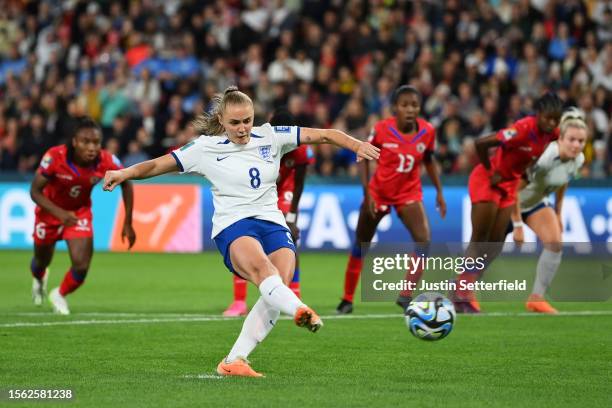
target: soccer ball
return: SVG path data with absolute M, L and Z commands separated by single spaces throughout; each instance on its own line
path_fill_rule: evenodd
M 405 317 L 406 323 L 411 333 L 418 338 L 424 340 L 433 341 L 442 339 L 448 335 L 452 330 L 456 317 L 456 311 L 451 301 L 439 293 L 433 292 L 425 292 L 416 297 L 410 304 L 406 310 Z

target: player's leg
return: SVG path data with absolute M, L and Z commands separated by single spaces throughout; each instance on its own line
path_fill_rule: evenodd
M 415 251 L 417 256 L 428 256 L 429 252 L 429 246 L 431 239 L 430 229 L 426 213 L 422 201 L 415 201 L 397 208 L 397 213 L 399 218 L 410 233 L 415 244 Z M 407 289 L 400 292 L 396 303 L 405 311 L 412 299 L 412 290 Z M 407 271 L 405 278 L 408 282 L 418 283 L 423 273 L 422 267 L 415 270 L 411 270 Z
M 224 375 L 233 375 L 257 377 L 262 376 L 250 368 L 247 357 L 274 327 L 281 311 L 294 316 L 297 324 L 308 327 L 315 332 L 322 324 L 319 318 L 311 309 L 304 305 L 286 285 L 291 280 L 295 264 L 295 258 L 293 250 L 285 247 L 266 255 L 260 242 L 256 238 L 243 236 L 233 241 L 230 247 L 230 257 L 232 266 L 236 272 L 258 286 L 262 295 L 257 301 L 245 319 L 240 335 L 228 355 L 217 367 L 217 373 Z M 310 326 L 317 325 L 314 330 Z
M 86 237 L 82 238 L 74 238 L 66 240 L 68 246 L 69 254 L 71 262 L 71 266 L 65 275 L 60 286 L 52 290 L 50 294 L 50 300 L 56 312 L 60 314 L 69 314 L 70 312 L 65 297 L 80 287 L 84 282 L 87 275 L 93 254 L 93 237 Z
M 554 314 L 559 312 L 547 302 L 544 298 L 545 293 L 555 276 L 561 262 L 562 254 L 562 232 L 556 215 L 553 209 L 549 207 L 544 207 L 539 210 L 529 215 L 525 221 L 543 243 L 544 247 L 538 261 L 536 272 L 536 276 L 531 294 L 526 305 L 527 310 L 535 312 Z
M 230 317 L 241 316 L 247 314 L 248 310 L 246 302 L 247 292 L 247 281 L 238 276 L 234 275 L 233 278 L 233 301 L 223 313 L 223 316 Z
M 371 242 L 380 221 L 387 213 L 381 211 L 373 215 L 367 209 L 364 202 L 361 206 L 356 231 L 356 237 L 351 250 L 345 272 L 344 293 L 341 301 L 336 310 L 340 314 L 347 314 L 353 312 L 353 304 L 354 296 L 359 280 L 363 264 L 363 254 L 362 244 L 366 244 Z
M 465 253 L 465 257 L 476 258 L 481 256 L 487 249 L 489 238 L 497 217 L 498 207 L 497 203 L 493 201 L 485 201 L 472 204 L 471 215 L 472 233 L 470 241 Z M 454 292 L 454 302 L 458 313 L 480 313 L 480 308 L 472 291 L 464 289 L 465 285 L 475 282 L 480 276 L 483 271 L 477 270 L 467 270 L 458 276 L 455 283 L 458 287 Z
M 41 306 L 46 295 L 47 291 L 48 271 L 48 267 L 50 264 L 54 255 L 55 243 L 40 244 L 34 243 L 34 255 L 31 261 L 30 270 L 33 277 L 32 294 L 33 303 L 37 306 Z

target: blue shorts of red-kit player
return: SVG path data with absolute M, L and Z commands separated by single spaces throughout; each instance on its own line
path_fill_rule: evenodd
M 232 242 L 237 239 L 244 236 L 249 236 L 255 238 L 261 244 L 266 255 L 267 255 L 281 248 L 288 248 L 296 252 L 296 249 L 290 231 L 285 227 L 275 223 L 254 218 L 245 218 L 234 223 L 223 230 L 214 238 L 215 244 L 222 255 L 226 266 L 232 273 L 237 274 L 231 262 L 229 248 Z

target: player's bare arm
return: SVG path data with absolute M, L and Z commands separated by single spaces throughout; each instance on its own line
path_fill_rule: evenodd
M 128 249 L 131 249 L 134 244 L 136 240 L 136 234 L 133 228 L 132 223 L 132 218 L 134 198 L 133 187 L 132 182 L 126 181 L 121 184 L 122 193 L 122 197 L 124 205 L 125 211 L 125 217 L 122 229 L 122 233 L 121 237 L 123 243 L 127 238 L 128 244 Z
M 128 180 L 134 180 L 145 179 L 172 172 L 180 171 L 174 158 L 169 154 L 157 158 L 140 163 L 139 163 L 124 169 L 113 171 L 107 171 L 104 178 L 103 190 L 111 191 L 118 185 Z
M 367 142 L 363 142 L 356 139 L 339 130 L 331 129 L 301 128 L 300 142 L 307 144 L 333 144 L 340 147 L 346 148 L 356 153 L 358 157 L 358 160 L 364 159 L 371 160 L 379 159 L 380 149 Z
M 562 211 L 562 207 L 565 194 L 566 191 L 568 187 L 568 186 L 567 182 L 566 184 L 559 188 L 555 193 L 555 211 L 559 224 L 561 228 L 561 231 L 563 231 L 562 216 L 561 218 Z
M 37 205 L 57 218 L 66 226 L 75 226 L 78 220 L 74 212 L 65 210 L 59 207 L 46 197 L 44 196 L 43 191 L 48 182 L 47 178 L 42 175 L 37 173 L 32 182 L 30 190 L 30 195 L 32 199 Z
M 497 138 L 496 134 L 491 134 L 479 138 L 475 141 L 475 145 L 476 151 L 480 161 L 487 170 L 491 170 L 491 164 L 489 158 L 489 149 L 500 145 L 500 142 Z M 491 185 L 495 185 L 501 181 L 501 175 L 496 171 L 491 177 Z
M 443 194 L 442 185 L 439 176 L 438 166 L 437 165 L 433 153 L 429 151 L 425 153 L 424 160 L 424 165 L 430 179 L 435 188 L 437 193 L 436 198 L 436 205 L 441 217 L 444 219 L 446 214 L 446 203 Z

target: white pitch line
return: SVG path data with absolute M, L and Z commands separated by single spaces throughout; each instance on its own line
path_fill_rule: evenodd
M 241 320 L 238 318 L 231 318 L 219 316 L 203 315 L 186 315 L 183 317 L 159 314 L 149 316 L 160 316 L 153 318 L 110 320 L 74 320 L 39 322 L 17 322 L 0 324 L 0 328 L 33 327 L 66 326 L 97 325 L 167 323 L 190 322 L 231 321 Z M 572 311 L 560 312 L 556 315 L 550 315 L 522 312 L 498 312 L 484 313 L 472 315 L 461 315 L 461 319 L 468 316 L 481 317 L 553 317 L 576 316 L 612 316 L 612 310 L 609 311 L 604 310 L 600 311 Z M 400 314 L 367 314 L 361 315 L 358 314 L 354 315 L 335 315 L 321 316 L 325 320 L 350 320 L 373 319 L 403 318 Z M 290 317 L 283 317 L 282 320 L 290 320 Z
M 216 374 L 195 374 L 197 375 L 190 374 L 186 374 L 188 375 L 183 375 L 182 378 L 189 379 L 212 379 L 219 380 L 227 378 L 227 376 L 224 376 Z

